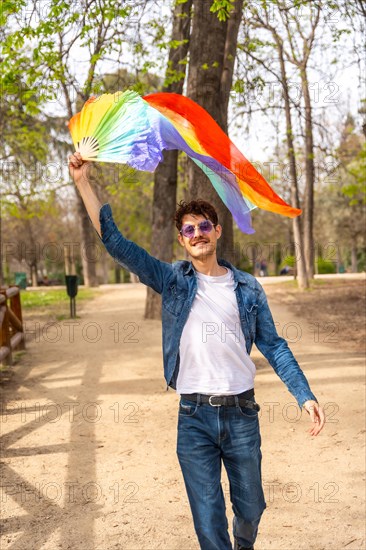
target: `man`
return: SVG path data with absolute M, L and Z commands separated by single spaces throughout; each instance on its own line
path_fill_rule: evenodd
M 222 231 L 214 207 L 203 200 L 181 203 L 176 215 L 179 243 L 187 252 L 191 261 L 180 261 L 170 264 L 152 257 L 143 249 L 123 236 L 116 227 L 109 204 L 101 206 L 90 185 L 87 175 L 87 165 L 77 153 L 70 157 L 70 171 L 83 199 L 91 220 L 107 250 L 120 264 L 138 275 L 141 281 L 162 295 L 162 311 L 164 374 L 168 385 L 180 393 L 177 450 L 200 547 L 204 550 L 232 550 L 220 480 L 222 461 L 228 474 L 234 517 L 233 531 L 236 550 L 253 549 L 261 516 L 266 506 L 261 482 L 261 441 L 258 417 L 259 408 L 254 397 L 255 367 L 249 356 L 254 341 L 297 401 L 310 415 L 313 425 L 309 432 L 316 436 L 325 424 L 324 412 L 313 394 L 303 373 L 284 339 L 280 338 L 277 334 L 263 289 L 254 277 L 237 269 L 226 261 L 217 259 L 216 247 Z

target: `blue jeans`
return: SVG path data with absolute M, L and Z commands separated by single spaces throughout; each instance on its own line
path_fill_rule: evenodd
M 185 484 L 193 517 L 195 530 L 202 550 L 233 550 L 228 531 L 228 523 L 225 510 L 225 503 L 221 483 L 221 459 L 226 469 L 230 487 L 230 497 L 234 514 L 233 533 L 239 544 L 245 547 L 251 547 L 255 541 L 261 516 L 266 506 L 263 492 L 261 474 L 261 440 L 258 415 L 258 411 L 240 406 L 214 406 L 181 398 L 179 406 L 178 423 L 177 453 Z

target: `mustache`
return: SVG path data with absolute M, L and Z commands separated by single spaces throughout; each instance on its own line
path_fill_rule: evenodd
M 205 243 L 210 242 L 206 239 L 201 238 L 191 243 L 192 245 L 193 246 L 197 244 L 202 242 Z

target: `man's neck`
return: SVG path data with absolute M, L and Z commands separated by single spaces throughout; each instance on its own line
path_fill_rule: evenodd
M 225 275 L 228 271 L 226 267 L 221 266 L 218 264 L 216 254 L 215 255 L 206 257 L 204 260 L 201 260 L 194 258 L 191 259 L 193 265 L 196 271 L 205 275 L 214 276 L 220 276 Z

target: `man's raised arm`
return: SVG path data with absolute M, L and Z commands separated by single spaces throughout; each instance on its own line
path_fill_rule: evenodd
M 79 153 L 75 153 L 69 157 L 69 165 L 70 173 L 73 178 L 82 198 L 91 221 L 106 249 L 113 258 L 124 268 L 137 275 L 142 283 L 154 289 L 157 293 L 162 293 L 164 288 L 169 282 L 173 274 L 172 264 L 164 262 L 150 255 L 146 250 L 127 238 L 120 232 L 113 219 L 110 205 L 106 204 L 102 206 L 91 186 L 88 177 L 88 171 L 89 163 L 82 160 Z
M 101 204 L 91 186 L 87 176 L 90 163 L 82 160 L 80 153 L 77 152 L 69 157 L 69 167 L 70 175 L 72 176 L 82 198 L 87 211 L 94 227 L 101 237 L 101 230 L 99 218 L 100 208 L 101 210 Z

